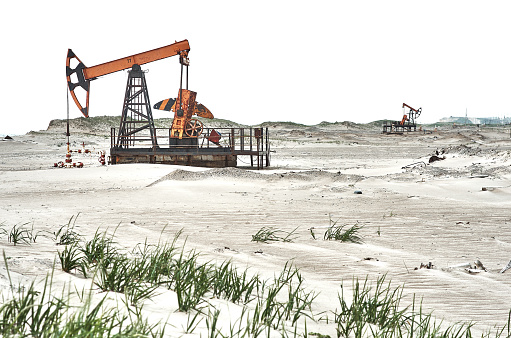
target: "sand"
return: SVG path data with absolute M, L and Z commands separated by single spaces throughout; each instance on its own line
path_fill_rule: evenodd
M 212 169 L 151 164 L 101 165 L 97 160 L 100 149 L 108 151 L 109 140 L 106 136 L 75 131 L 71 137 L 73 149 L 80 149 L 82 141 L 92 154 L 74 153 L 73 159 L 84 163 L 84 168 L 54 168 L 53 163 L 64 160 L 66 140 L 59 129 L 31 133 L 0 142 L 0 222 L 6 230 L 20 224 L 53 233 L 75 216 L 75 230 L 88 239 L 99 229 L 114 232 L 118 246 L 130 250 L 145 240 L 153 244 L 163 237 L 170 240 L 181 228 L 188 249 L 196 249 L 204 260 L 222 261 L 230 259 L 238 266 L 270 278 L 292 260 L 305 277 L 307 287 L 320 293 L 313 310 L 332 314 L 338 306 L 337 298 L 342 281 L 349 291 L 353 278 L 374 280 L 383 275 L 396 286 L 404 285 L 404 305 L 410 304 L 414 296 L 422 300 L 424 308 L 446 323 L 475 322 L 474 330 L 480 332 L 506 324 L 511 306 L 511 271 L 499 273 L 511 259 L 511 141 L 509 127 L 444 127 L 434 131 L 397 135 L 381 135 L 379 128 L 360 128 L 345 124 L 308 127 L 276 123 L 269 125 L 271 141 L 271 167 L 258 171 L 245 168 L 246 159 L 240 158 L 240 168 Z M 14 281 L 26 283 L 46 277 L 56 260 L 55 284 L 91 285 L 78 273 L 66 274 L 59 269 L 56 244 L 48 237 L 40 237 L 36 243 L 13 246 L 4 234 L 0 239 L 0 247 L 6 254 Z M 166 332 L 171 336 L 182 336 L 186 314 L 176 312 L 175 297 L 168 291 L 146 302 L 143 310 L 154 320 L 170 318 L 175 325 Z M 326 241 L 321 238 L 331 222 L 348 225 L 361 224 L 362 244 Z M 293 242 L 258 243 L 250 240 L 261 227 L 274 227 L 284 231 L 296 230 Z M 236 317 L 237 306 L 221 303 L 222 322 L 225 326 Z M 4 261 L 0 269 L 0 291 L 8 295 L 9 287 Z M 334 324 L 318 323 L 314 331 L 335 336 Z M 479 259 L 487 270 L 468 272 L 464 267 Z M 191 337 L 207 332 L 204 321 Z M 444 160 L 429 163 L 430 156 L 438 153 Z M 315 241 L 310 234 L 311 227 L 317 235 Z M 420 267 L 431 263 L 432 269 Z

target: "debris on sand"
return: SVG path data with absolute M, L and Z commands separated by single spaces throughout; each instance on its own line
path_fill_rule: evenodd
M 477 269 L 482 270 L 486 272 L 487 272 L 487 270 L 484 266 L 480 260 L 476 260 L 474 263 Z
M 500 273 L 504 273 L 505 272 L 509 269 L 511 269 L 511 259 L 506 266 L 500 271 Z
M 2 139 L 5 140 L 13 140 L 13 138 L 8 135 L 7 135 Z
M 472 268 L 472 266 L 470 262 L 466 262 L 468 263 L 464 263 L 448 266 L 448 268 L 446 269 L 450 270 L 455 269 L 459 269 Z
M 448 270 L 457 269 L 462 269 L 471 274 L 474 274 L 482 272 L 486 272 L 488 271 L 481 261 L 477 259 L 473 263 L 467 262 L 469 263 L 463 263 L 451 266 L 448 267 Z
M 403 166 L 401 169 L 409 169 L 419 167 L 425 167 L 426 165 L 426 163 L 422 161 L 418 162 L 417 162 Z
M 413 270 L 417 270 L 425 268 L 426 269 L 433 269 L 435 266 L 431 263 L 433 262 L 429 262 L 426 264 L 421 262 L 420 267 L 417 267 Z
M 446 158 L 447 157 L 443 156 L 432 155 L 429 159 L 429 163 L 431 163 L 442 160 L 445 160 Z

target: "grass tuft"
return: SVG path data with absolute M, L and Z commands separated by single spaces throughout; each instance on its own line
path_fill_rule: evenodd
M 80 249 L 84 256 L 85 261 L 89 265 L 97 264 L 98 262 L 102 261 L 104 265 L 108 266 L 114 257 L 118 255 L 117 249 L 113 245 L 113 241 L 111 237 L 109 238 L 106 237 L 106 233 L 100 234 L 98 229 L 95 233 L 94 237 L 90 240 L 85 242 L 85 243 Z
M 73 243 L 65 246 L 62 252 L 58 251 L 58 256 L 60 260 L 62 269 L 65 272 L 70 273 L 72 270 L 79 269 L 85 277 L 87 275 L 86 268 L 86 263 L 84 258 L 77 243 Z
M 292 242 L 294 238 L 295 233 L 298 227 L 292 231 L 288 232 L 281 230 L 276 229 L 272 227 L 263 227 L 254 235 L 252 235 L 252 241 L 266 243 L 273 241 Z
M 333 221 L 330 216 L 329 222 L 330 220 L 330 225 L 327 229 L 324 235 L 324 240 L 334 240 L 338 241 L 355 243 L 359 244 L 363 243 L 363 239 L 359 235 L 359 231 L 364 227 L 357 224 L 350 227 L 346 227 L 345 225 L 337 225 L 338 221 Z
M 78 216 L 72 216 L 66 225 L 61 226 L 58 230 L 54 232 L 54 239 L 57 245 L 67 245 L 75 243 L 81 241 L 80 235 L 74 231 L 74 227 Z M 73 222 L 73 224 L 70 223 Z M 73 220 L 74 217 L 74 222 Z
M 19 226 L 18 225 L 14 225 L 11 229 L 8 234 L 8 242 L 13 244 L 15 246 L 22 243 L 26 244 L 30 244 L 32 237 L 30 231 L 27 229 L 23 228 L 23 225 Z

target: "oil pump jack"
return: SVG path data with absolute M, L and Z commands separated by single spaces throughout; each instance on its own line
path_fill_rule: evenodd
M 416 109 L 413 108 L 405 103 L 403 103 L 403 110 L 405 107 L 410 109 L 409 110 L 408 116 L 407 114 L 404 114 L 402 119 L 400 123 L 400 125 L 404 125 L 407 121 L 408 122 L 413 125 L 415 125 L 415 119 L 419 117 L 422 111 L 422 108 Z
M 89 117 L 89 98 L 91 81 L 108 74 L 123 70 L 129 70 L 120 125 L 117 134 L 115 129 L 111 128 L 111 143 L 109 163 L 114 164 L 139 162 L 144 163 L 153 163 L 191 165 L 210 167 L 236 167 L 238 156 L 250 156 L 250 166 L 260 168 L 269 165 L 270 146 L 268 132 L 268 128 L 219 128 L 215 129 L 205 128 L 200 120 L 191 118 L 195 115 L 205 118 L 213 118 L 213 114 L 203 105 L 196 101 L 197 93 L 188 89 L 188 68 L 190 63 L 188 57 L 190 47 L 187 39 L 166 46 L 94 66 L 88 68 L 70 48 L 68 52 L 66 62 L 66 75 L 69 92 L 84 117 Z M 151 106 L 144 72 L 141 65 L 173 56 L 179 56 L 181 71 L 179 90 L 177 97 L 163 100 Z M 174 112 L 174 117 L 170 128 L 156 128 L 154 122 L 151 108 Z M 187 81 L 183 87 L 183 78 Z
M 76 105 L 85 117 L 89 117 L 89 97 L 91 81 L 108 74 L 123 70 L 130 69 L 125 94 L 121 120 L 118 134 L 115 140 L 114 148 L 125 148 L 137 141 L 151 141 L 152 147 L 157 148 L 158 144 L 145 76 L 140 66 L 155 61 L 178 55 L 181 68 L 181 76 L 179 92 L 177 99 L 169 99 L 158 102 L 153 108 L 174 112 L 174 119 L 169 137 L 176 144 L 197 144 L 197 137 L 202 133 L 203 127 L 201 120 L 192 119 L 193 115 L 208 118 L 213 118 L 211 112 L 204 106 L 196 101 L 196 92 L 188 90 L 188 67 L 190 63 L 188 56 L 190 49 L 188 41 L 184 40 L 166 46 L 123 58 L 90 67 L 86 67 L 74 52 L 69 48 L 66 61 L 66 74 L 69 91 Z M 149 130 L 149 139 L 135 137 L 136 133 Z M 183 88 L 183 68 L 186 68 L 186 88 Z M 79 94 L 82 101 L 85 99 L 85 104 L 80 103 Z
M 401 121 L 394 121 L 389 124 L 387 123 L 383 125 L 383 133 L 401 133 L 405 131 L 409 132 L 416 131 L 417 125 L 416 120 L 420 115 L 423 108 L 415 109 L 405 103 L 404 102 L 402 106 L 403 110 L 403 116 Z M 407 115 L 405 108 L 410 109 Z

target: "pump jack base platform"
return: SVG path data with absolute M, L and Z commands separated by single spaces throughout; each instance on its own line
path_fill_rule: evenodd
M 383 127 L 383 134 L 402 134 L 405 132 L 413 132 L 417 131 L 417 124 L 405 123 L 407 124 L 401 124 L 398 122 L 394 122 L 396 123 L 384 124 Z
M 237 167 L 237 154 L 226 153 L 204 149 L 169 149 L 156 148 L 154 149 L 140 148 L 120 149 L 110 148 L 110 158 L 111 164 L 140 163 L 145 163 L 166 164 L 205 167 L 212 167 L 216 168 L 227 167 Z
M 242 161 L 251 167 L 259 169 L 270 166 L 270 146 L 268 128 L 219 128 L 213 129 L 205 128 L 203 133 L 199 137 L 191 138 L 185 138 L 177 140 L 169 137 L 170 130 L 162 128 L 155 128 L 156 134 L 163 135 L 155 142 L 149 137 L 137 137 L 131 136 L 120 142 L 113 127 L 111 133 L 110 164 L 144 163 L 167 164 L 216 168 L 229 167 L 236 167 L 239 156 L 249 157 L 249 162 Z M 143 145 L 144 141 L 150 141 L 158 146 L 148 145 Z

